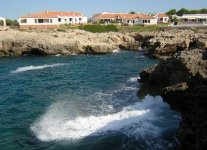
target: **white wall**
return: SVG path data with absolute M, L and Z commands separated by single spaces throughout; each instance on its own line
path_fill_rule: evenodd
M 135 22 L 136 25 L 157 25 L 157 19 L 136 19 Z M 143 23 L 143 20 L 150 20 L 150 23 L 146 22 L 148 23 Z
M 169 17 L 163 17 L 163 20 L 161 22 L 160 19 L 161 18 L 157 18 L 159 23 L 168 23 L 169 21 Z
M 39 20 L 37 18 L 19 18 L 18 21 L 20 25 L 53 25 L 68 24 L 82 24 L 80 23 L 86 24 L 87 22 L 87 17 L 59 17 L 61 18 L 61 21 L 59 22 L 58 18 L 48 18 L 49 20 L 52 19 L 52 23 L 48 22 L 50 23 L 35 23 L 35 19 Z M 21 23 L 21 20 L 23 19 L 27 19 L 27 23 Z M 81 18 L 81 20 L 78 19 Z M 71 20 L 69 19 L 71 18 Z

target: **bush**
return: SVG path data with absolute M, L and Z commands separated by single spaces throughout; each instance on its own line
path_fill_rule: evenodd
M 59 29 L 67 30 L 72 29 L 78 29 L 78 26 L 76 26 L 69 24 L 64 24 L 60 26 Z
M 19 24 L 17 21 L 17 20 L 6 19 L 6 25 L 9 26 L 18 26 Z
M 3 26 L 4 24 L 3 20 L 0 20 L 0 26 Z
M 117 32 L 120 30 L 114 25 L 86 25 L 84 26 L 80 26 L 79 29 L 87 31 L 96 33 L 97 31 L 97 33 L 106 32 Z

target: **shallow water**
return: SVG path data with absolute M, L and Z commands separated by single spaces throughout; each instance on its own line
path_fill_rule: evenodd
M 98 56 L 89 55 L 67 56 L 4 58 L 0 58 L 0 145 L 1 149 L 48 149 L 52 150 L 57 149 L 82 150 L 113 150 L 158 149 L 173 149 L 176 144 L 175 132 L 179 124 L 180 118 L 179 114 L 171 110 L 167 104 L 163 102 L 161 97 L 146 96 L 143 101 L 136 94 L 141 84 L 137 83 L 137 76 L 140 71 L 153 64 L 157 63 L 157 61 L 144 56 L 143 53 L 122 51 L 111 54 Z

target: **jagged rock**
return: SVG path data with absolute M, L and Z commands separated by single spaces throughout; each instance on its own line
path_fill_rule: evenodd
M 197 149 L 206 149 L 207 147 L 207 90 L 207 51 L 199 49 L 195 49 L 191 50 L 188 50 L 175 53 L 171 58 L 162 61 L 156 66 L 152 68 L 146 70 L 140 73 L 140 80 L 144 85 L 138 93 L 139 95 L 141 91 L 146 91 L 146 85 L 149 86 L 154 87 L 152 93 L 154 95 L 158 94 L 162 96 L 165 101 L 170 104 L 171 108 L 172 108 L 182 113 L 181 114 L 183 119 L 180 125 L 178 132 L 178 137 L 181 143 L 180 149 L 188 149 L 192 150 Z M 150 88 L 147 93 L 151 92 Z
M 196 40 L 196 47 L 198 48 L 207 50 L 207 34 L 206 36 L 202 36 L 200 35 Z
M 195 33 L 191 30 L 173 30 L 169 31 L 163 31 L 146 33 L 142 33 L 143 37 L 143 42 L 142 47 L 145 47 L 146 51 L 146 55 L 147 54 L 152 57 L 162 58 L 163 57 L 170 56 L 175 53 L 179 51 L 186 50 L 191 46 L 191 43 L 193 43 L 195 38 Z

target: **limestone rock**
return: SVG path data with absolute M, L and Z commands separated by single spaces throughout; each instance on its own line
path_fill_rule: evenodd
M 77 54 L 100 54 L 111 53 L 115 49 L 124 49 L 128 50 L 133 49 L 131 50 L 138 49 L 140 43 L 136 41 L 133 37 L 128 34 L 118 33 L 111 33 L 113 32 L 105 33 L 92 33 L 80 30 L 69 30 L 65 32 L 60 32 L 54 31 L 46 32 L 30 31 L 32 32 L 13 30 L 6 31 L 0 31 L 0 56 L 10 56 L 33 55 L 54 55 L 59 54 L 68 55 L 76 53 Z
M 189 49 L 189 48 L 194 41 L 195 37 L 195 33 L 191 30 L 173 30 L 171 31 L 160 31 L 147 33 L 143 33 L 143 45 L 141 46 L 145 47 L 146 51 L 146 55 L 147 54 L 152 57 L 162 58 L 164 56 L 170 56 L 175 53 L 179 51 L 185 50 Z

